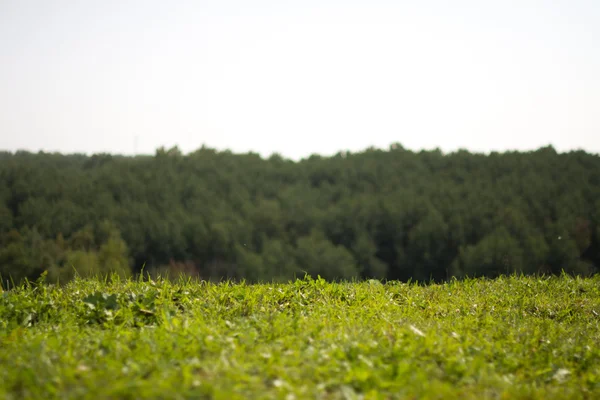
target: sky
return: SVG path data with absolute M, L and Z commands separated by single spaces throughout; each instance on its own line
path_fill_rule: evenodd
M 371 146 L 384 149 L 394 142 L 413 150 L 440 148 L 444 153 L 464 149 L 476 152 L 531 150 L 550 144 L 560 151 L 579 149 L 600 154 L 600 0 L 515 0 L 454 0 L 388 1 L 282 0 L 154 1 L 0 0 L 0 149 L 74 153 L 153 154 L 157 148 L 178 146 L 185 154 L 204 146 L 236 152 L 256 152 L 267 157 L 275 152 L 295 160 L 314 154 L 331 155 L 341 151 L 359 151 Z

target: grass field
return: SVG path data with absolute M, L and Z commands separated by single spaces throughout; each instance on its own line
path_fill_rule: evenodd
M 180 399 L 193 398 L 370 399 L 387 398 L 450 399 L 600 398 L 600 278 L 578 279 L 565 276 L 552 278 L 505 277 L 494 280 L 468 280 L 437 285 L 368 282 L 331 284 L 321 280 L 304 279 L 292 283 L 252 285 L 185 281 L 125 281 L 76 280 L 61 288 L 38 283 L 0 293 L 0 399 L 37 398 L 79 398 L 100 399 L 133 398 Z

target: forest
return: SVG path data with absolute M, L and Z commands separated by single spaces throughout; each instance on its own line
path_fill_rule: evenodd
M 141 273 L 174 276 L 182 274 L 212 281 L 226 279 L 251 282 L 286 281 L 307 275 L 332 280 L 358 280 L 371 279 L 434 282 L 466 277 L 494 277 L 511 273 L 592 275 L 600 268 L 600 156 L 580 151 L 560 153 L 550 146 L 527 152 L 478 153 L 406 150 L 401 144 L 393 144 L 386 150 L 371 148 L 356 153 L 342 152 L 330 157 L 314 155 L 296 162 L 275 154 L 265 159 L 254 153 L 240 154 L 203 147 L 185 155 L 177 147 L 157 149 L 154 155 L 134 156 L 12 152 L 0 152 L 0 275 L 3 282 L 34 280 L 44 273 L 52 282 L 66 282 L 74 277 L 113 273 L 126 277 Z

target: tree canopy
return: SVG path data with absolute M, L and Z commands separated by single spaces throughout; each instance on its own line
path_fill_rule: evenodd
M 209 279 L 244 279 L 248 281 L 286 280 L 306 274 L 332 279 L 387 279 L 437 281 L 466 276 L 496 276 L 507 273 L 594 274 L 600 266 L 600 156 L 580 151 L 557 153 L 551 146 L 528 152 L 473 154 L 463 150 L 444 155 L 440 150 L 412 152 L 395 143 L 387 150 L 370 149 L 357 153 L 341 152 L 331 157 L 312 156 L 295 163 L 276 154 L 266 159 L 252 153 L 238 154 L 204 147 L 184 156 L 178 149 L 158 149 L 154 156 L 76 155 L 18 152 L 0 152 L 0 274 L 3 280 L 34 279 L 47 270 L 51 279 L 65 281 L 74 276 L 113 272 L 126 276 L 143 270 L 154 273 L 183 273 Z

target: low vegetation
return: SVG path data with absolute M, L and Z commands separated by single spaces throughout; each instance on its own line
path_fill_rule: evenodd
M 200 398 L 231 399 L 262 398 L 285 399 L 320 398 L 328 399 L 449 398 L 473 399 L 592 398 L 600 397 L 600 278 L 502 276 L 496 279 L 469 279 L 441 284 L 427 284 L 369 281 L 349 283 L 328 283 L 324 280 L 307 278 L 280 284 L 211 283 L 194 280 L 122 280 L 116 275 L 106 280 L 76 278 L 62 287 L 39 282 L 4 290 L 0 295 L 0 398 L 114 399 L 119 398 Z

